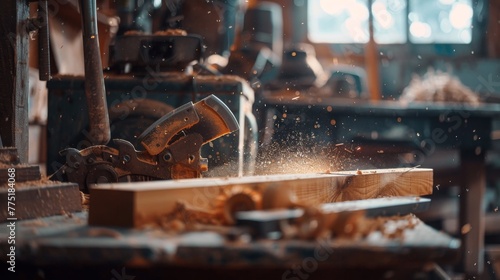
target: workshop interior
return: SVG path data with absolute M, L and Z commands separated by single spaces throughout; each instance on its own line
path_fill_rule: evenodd
M 500 0 L 7 0 L 0 10 L 0 234 L 1 279 L 478 279 L 489 280 L 500 279 L 500 15 Z

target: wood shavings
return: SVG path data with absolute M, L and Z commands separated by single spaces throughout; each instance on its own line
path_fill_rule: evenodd
M 476 106 L 480 103 L 478 95 L 460 82 L 457 78 L 447 73 L 437 72 L 431 69 L 422 77 L 418 76 L 414 76 L 409 85 L 404 89 L 399 101 L 406 105 L 414 101 L 423 102 L 441 102 L 464 103 Z
M 168 29 L 164 30 L 158 31 L 153 34 L 156 36 L 187 36 L 187 34 L 186 30 L 180 29 Z
M 346 216 L 340 224 L 338 221 L 332 231 L 332 237 L 337 237 L 351 239 L 358 239 L 365 238 L 369 235 L 375 232 L 380 232 L 383 237 L 390 239 L 404 239 L 404 231 L 414 229 L 418 225 L 419 221 L 413 214 L 402 216 L 368 218 L 363 215 L 356 215 Z
M 138 36 L 145 35 L 147 34 L 142 31 L 138 30 L 129 30 L 124 33 L 124 36 Z
M 90 203 L 90 194 L 86 194 L 80 191 L 81 200 L 82 206 L 84 209 L 88 210 Z
M 182 231 L 193 228 L 196 224 L 215 225 L 222 225 L 223 221 L 213 212 L 193 207 L 182 201 L 178 201 L 175 206 L 173 210 L 168 215 L 160 217 L 157 222 L 158 226 L 165 230 Z
M 46 186 L 50 186 L 58 184 L 60 184 L 60 182 L 54 181 L 52 181 L 46 178 L 41 178 L 43 179 L 38 180 L 22 182 L 16 183 L 16 187 L 22 187 L 39 186 L 41 187 Z
M 3 159 L 0 158 L 0 168 L 5 169 L 13 167 L 17 167 L 28 166 L 25 164 L 18 164 L 20 163 L 15 164 L 9 163 L 8 160 L 5 155 L 0 155 L 0 157 L 3 157 Z
M 12 165 L 18 165 L 20 164 L 20 160 L 18 154 L 17 149 L 13 147 L 4 147 L 0 148 L 0 168 L 9 168 L 14 166 Z
M 419 222 L 419 220 L 412 214 L 403 216 L 380 217 L 370 220 L 373 224 L 374 228 L 382 233 L 384 237 L 391 239 L 404 239 L 404 231 L 414 229 Z
M 461 234 L 464 235 L 468 233 L 469 233 L 472 228 L 473 227 L 469 224 L 466 224 L 462 226 L 461 229 Z
M 52 181 L 46 178 L 43 178 L 39 180 L 26 181 L 24 182 L 16 182 L 15 187 L 16 185 L 16 189 L 27 187 L 43 187 L 57 185 L 61 183 L 62 182 Z M 0 188 L 4 187 L 5 188 L 9 187 L 8 186 L 7 184 L 0 184 Z
M 369 218 L 365 217 L 364 211 L 345 212 L 323 215 L 312 207 L 305 209 L 306 213 L 296 224 L 284 227 L 284 234 L 287 239 L 296 238 L 308 240 L 323 238 L 327 237 L 345 240 L 360 240 L 365 238 L 374 233 L 379 233 L 381 237 L 388 239 L 404 239 L 404 235 L 405 231 L 414 229 L 418 224 L 421 221 L 413 215 Z
M 63 216 L 68 217 L 66 218 L 72 219 L 74 217 L 73 213 L 62 210 L 60 214 Z

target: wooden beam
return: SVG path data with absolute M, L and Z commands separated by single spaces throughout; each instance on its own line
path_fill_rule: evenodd
M 365 46 L 365 65 L 367 73 L 368 79 L 368 88 L 370 95 L 371 100 L 375 101 L 379 101 L 381 98 L 380 77 L 379 70 L 379 54 L 377 45 L 374 38 L 374 30 L 373 21 L 374 23 L 373 13 L 371 9 L 369 9 L 369 40 Z M 368 6 L 372 8 L 372 2 L 373 1 L 369 0 Z
M 128 183 L 102 184 L 91 188 L 90 195 L 89 224 L 113 226 L 136 227 L 155 222 L 160 218 L 171 213 L 180 201 L 191 207 L 208 212 L 217 210 L 221 201 L 236 194 L 244 193 L 261 202 L 266 199 L 265 194 L 266 189 L 274 188 L 278 193 L 293 197 L 287 199 L 303 205 L 317 205 L 329 202 L 353 200 L 390 196 L 418 196 L 431 194 L 433 187 L 433 169 L 405 168 L 385 169 L 327 173 L 323 174 L 301 174 L 220 178 L 189 179 L 177 180 Z M 278 201 L 275 205 L 281 205 Z
M 484 267 L 484 254 L 485 218 L 483 204 L 484 197 L 486 190 L 486 179 L 485 152 L 477 153 L 477 150 L 463 150 L 460 152 L 461 172 L 460 204 L 459 211 L 459 233 L 461 233 L 462 255 L 462 267 L 466 277 L 470 279 L 478 277 L 483 273 Z
M 1 167 L 0 165 L 0 185 L 7 184 L 9 177 L 10 179 L 9 173 L 11 173 L 7 171 L 12 168 L 15 168 L 15 172 L 16 176 L 15 181 L 18 182 L 23 182 L 40 180 L 41 178 L 40 167 L 37 165 L 31 165 L 19 166 L 13 165 L 9 167 Z
M 28 27 L 29 8 L 28 1 L 22 0 L 4 1 L 0 13 L 0 49 L 0 87 L 2 90 L 0 92 L 0 134 L 4 147 L 12 146 L 17 148 L 19 153 L 19 157 L 22 163 L 28 162 L 28 92 L 29 88 L 28 61 Z
M 20 164 L 17 148 L 10 147 L 8 148 L 0 148 L 0 187 L 8 184 L 9 174 L 10 169 L 14 169 L 15 177 L 15 182 L 23 182 L 41 180 L 40 166 L 34 165 Z
M 13 218 L 19 220 L 45 217 L 49 216 L 67 214 L 82 211 L 82 200 L 78 185 L 73 183 L 30 181 L 32 182 L 16 183 L 15 194 L 15 201 L 8 200 L 9 194 L 9 189 L 5 186 L 0 186 L 0 200 L 5 202 L 5 207 L 0 208 L 0 222 L 5 222 Z M 10 213 L 6 201 L 15 202 L 14 206 L 15 211 Z

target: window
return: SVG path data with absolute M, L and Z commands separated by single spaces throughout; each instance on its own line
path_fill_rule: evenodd
M 471 0 L 410 0 L 409 27 L 410 40 L 414 43 L 451 43 L 466 44 L 471 42 L 472 34 L 472 22 L 473 10 L 471 4 Z
M 414 43 L 451 43 L 466 44 L 471 42 L 472 32 L 472 0 L 373 0 L 371 9 L 374 21 L 374 37 L 376 42 L 380 44 L 397 44 L 406 43 L 408 39 Z M 368 25 L 369 18 L 368 0 L 308 0 L 308 33 L 310 41 L 320 43 L 367 43 L 369 38 Z

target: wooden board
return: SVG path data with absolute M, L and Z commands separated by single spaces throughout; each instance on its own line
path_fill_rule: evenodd
M 10 167 L 4 168 L 0 168 L 0 186 L 8 184 L 9 174 L 13 174 L 8 170 L 14 167 L 15 173 L 14 171 L 15 177 L 15 182 L 23 182 L 39 180 L 41 179 L 41 175 L 39 166 L 35 165 L 31 166 L 19 166 L 13 165 Z
M 104 184 L 92 187 L 90 193 L 89 224 L 128 227 L 138 227 L 156 220 L 172 212 L 177 202 L 181 201 L 194 208 L 209 211 L 214 210 L 223 197 L 244 191 L 253 195 L 262 195 L 266 189 L 273 188 L 284 195 L 291 194 L 296 197 L 296 201 L 302 204 L 315 205 L 329 202 L 355 200 L 388 196 L 418 196 L 431 194 L 433 187 L 433 169 L 405 168 L 397 169 L 384 169 L 315 174 L 281 175 L 193 179 L 129 183 Z
M 16 187 L 15 192 L 15 205 L 8 205 L 15 209 L 10 216 L 7 204 L 9 193 L 7 188 L 0 188 L 0 200 L 5 207 L 0 208 L 0 222 L 5 222 L 9 218 L 20 220 L 25 219 L 37 218 L 74 212 L 82 211 L 82 203 L 81 196 L 78 185 L 73 183 L 58 183 L 54 182 L 52 185 L 46 184 L 42 186 L 32 186 Z
M 0 187 L 6 186 L 10 177 L 15 176 L 10 180 L 15 180 L 12 182 L 23 182 L 40 180 L 41 176 L 40 167 L 37 165 L 33 165 L 21 164 L 18 154 L 17 148 L 13 147 L 7 147 L 5 148 L 0 148 Z

